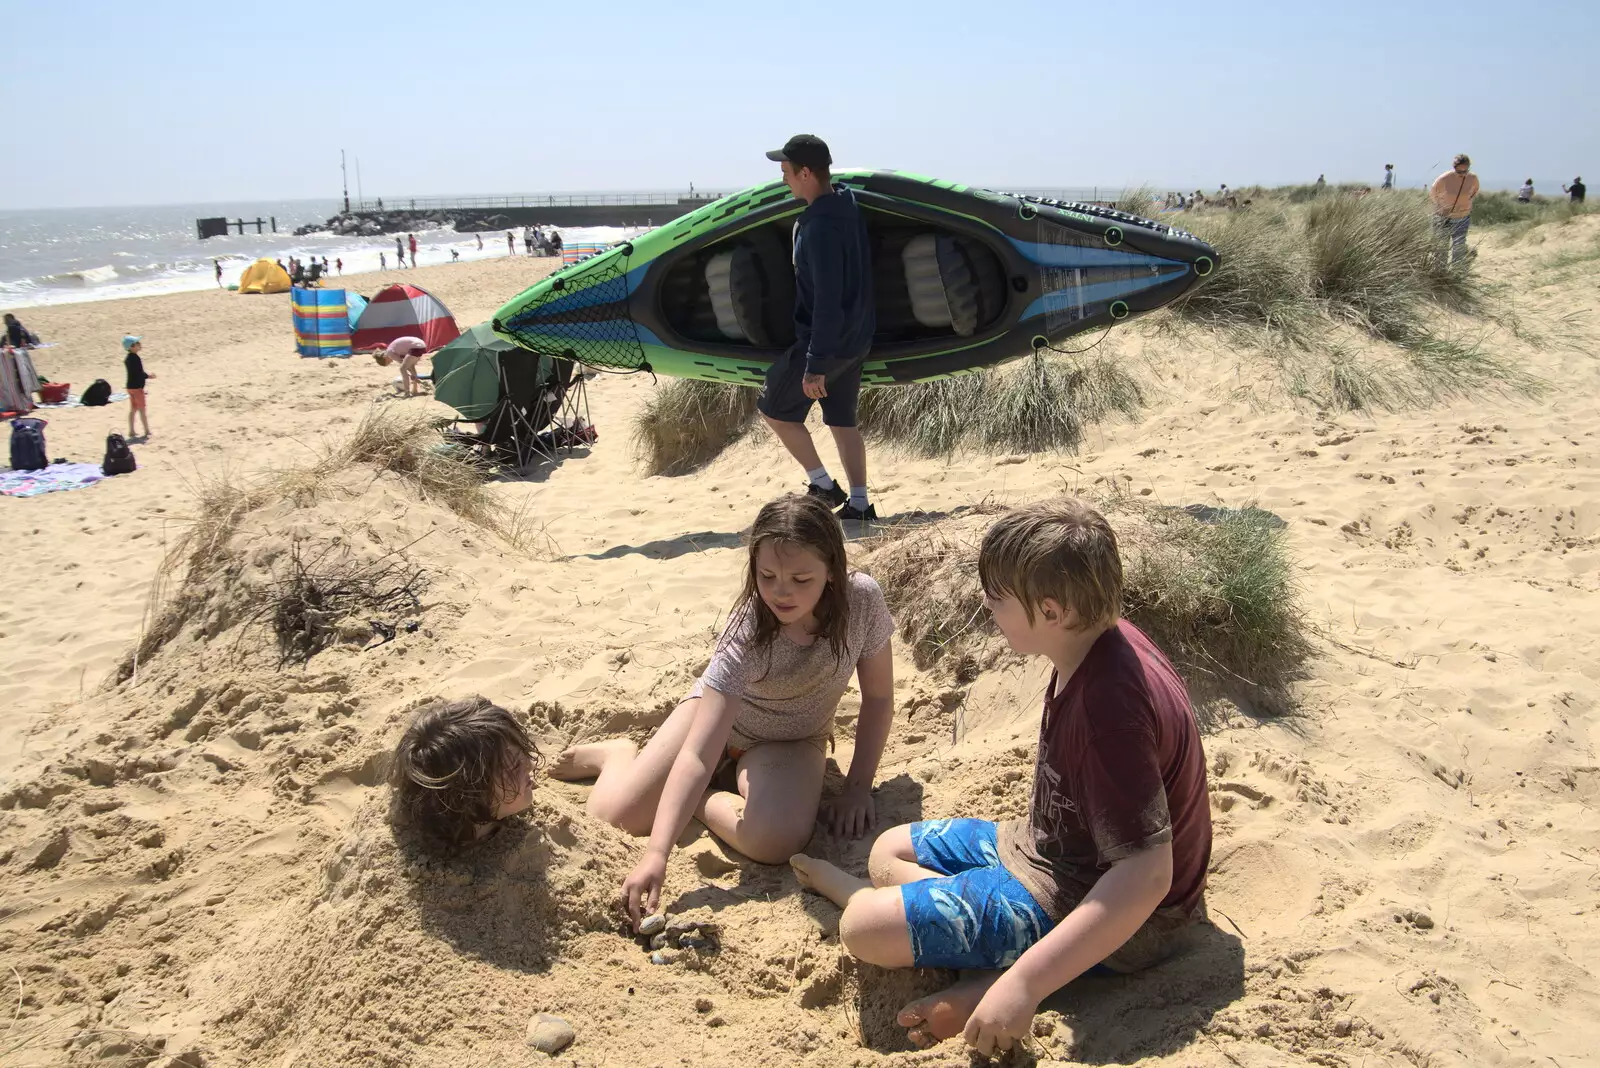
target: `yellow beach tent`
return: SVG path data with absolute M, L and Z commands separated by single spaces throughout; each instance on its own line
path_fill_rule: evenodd
M 291 288 L 290 278 L 286 271 L 271 259 L 261 258 L 254 263 L 241 275 L 238 287 L 239 293 L 262 293 L 266 294 L 288 292 Z

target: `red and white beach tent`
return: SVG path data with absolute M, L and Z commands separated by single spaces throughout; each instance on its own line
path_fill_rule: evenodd
M 387 286 L 375 295 L 361 314 L 351 338 L 352 348 L 359 352 L 385 345 L 403 336 L 420 337 L 431 352 L 458 338 L 460 331 L 455 319 L 441 301 L 423 289 L 404 283 Z

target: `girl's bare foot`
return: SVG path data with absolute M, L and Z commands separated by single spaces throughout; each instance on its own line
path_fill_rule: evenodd
M 637 751 L 634 743 L 626 739 L 610 739 L 604 741 L 578 745 L 562 751 L 549 766 L 547 773 L 551 778 L 564 781 L 574 781 L 597 777 L 609 762 L 618 759 L 631 760 Z
M 871 883 L 867 880 L 850 875 L 831 863 L 802 853 L 791 857 L 789 863 L 801 885 L 818 893 L 843 908 L 854 894 L 865 889 L 871 889 Z
M 960 1035 L 979 1002 L 1001 973 L 997 972 L 974 972 L 942 991 L 908 1004 L 896 1016 L 897 1023 L 907 1029 L 908 1038 L 919 1048 L 928 1048 L 940 1041 Z

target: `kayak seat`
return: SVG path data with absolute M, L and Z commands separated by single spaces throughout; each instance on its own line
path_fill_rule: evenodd
M 786 346 L 793 341 L 794 280 L 792 268 L 780 240 L 773 233 L 759 231 L 712 256 L 705 262 L 704 277 L 718 332 L 723 340 L 748 343 L 761 348 Z
M 907 242 L 901 255 L 906 287 L 914 320 L 922 327 L 948 330 L 960 337 L 971 336 L 993 316 L 989 306 L 995 302 L 979 282 L 979 269 L 969 252 L 955 236 L 944 233 L 919 233 Z

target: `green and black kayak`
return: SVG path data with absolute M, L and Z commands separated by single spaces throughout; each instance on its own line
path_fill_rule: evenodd
M 836 172 L 834 180 L 853 189 L 871 235 L 877 330 L 862 374 L 865 385 L 921 382 L 966 373 L 1059 345 L 1070 336 L 1154 310 L 1189 292 L 1218 268 L 1216 250 L 1188 233 L 1122 212 L 1090 205 L 995 192 L 897 171 Z M 760 384 L 768 365 L 795 341 L 791 228 L 804 205 L 779 180 L 730 195 L 582 262 L 565 267 L 504 305 L 492 320 L 495 332 L 530 350 L 602 368 L 742 384 Z

